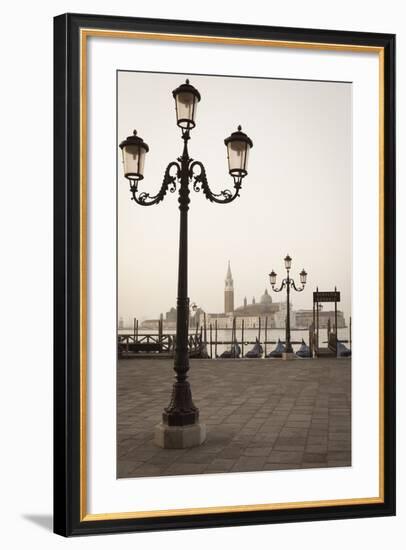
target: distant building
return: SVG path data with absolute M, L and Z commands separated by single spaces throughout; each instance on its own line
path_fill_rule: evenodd
M 296 316 L 295 325 L 298 328 L 309 328 L 313 321 L 313 310 L 306 310 L 302 309 L 295 312 L 295 318 Z M 319 311 L 319 328 L 327 328 L 328 324 L 328 320 L 330 320 L 330 326 L 333 327 L 335 322 L 335 315 L 334 310 L 330 311 Z M 343 312 L 341 311 L 337 311 L 337 322 L 338 328 L 346 328 L 346 324 Z
M 154 330 L 158 330 L 159 326 L 159 319 L 149 319 L 143 321 L 140 328 L 144 329 Z
M 244 320 L 244 328 L 257 328 L 260 322 L 263 327 L 267 321 L 268 328 L 272 328 L 276 327 L 275 320 L 275 315 L 280 309 L 280 304 L 274 304 L 266 288 L 258 303 L 253 296 L 252 303 L 248 304 L 246 296 L 242 305 L 234 309 L 234 284 L 229 261 L 225 280 L 224 295 L 224 313 L 206 313 L 206 325 L 217 323 L 219 329 L 233 327 L 233 319 L 235 318 L 236 327 L 240 328 Z M 200 324 L 204 324 L 204 311 L 200 315 Z
M 231 272 L 230 261 L 228 263 L 228 267 L 225 281 L 224 300 L 224 313 L 226 314 L 233 313 L 234 309 L 234 285 L 232 276 Z
M 279 305 L 279 311 L 275 315 L 275 328 L 285 329 L 287 313 L 287 306 L 286 301 L 282 301 Z M 293 304 L 290 300 L 290 324 L 292 329 L 296 327 L 296 311 L 293 310 Z
M 176 324 L 177 315 L 177 311 L 175 307 L 172 307 L 165 315 L 165 320 L 171 322 L 175 322 Z
M 141 329 L 158 330 L 160 320 L 162 321 L 162 326 L 164 330 L 170 330 L 172 331 L 176 329 L 177 315 L 177 311 L 175 307 L 171 307 L 170 310 L 165 313 L 165 317 L 163 314 L 160 314 L 160 319 L 150 319 L 143 321 L 141 325 Z M 200 324 L 200 318 L 202 314 L 205 314 L 201 308 L 196 308 L 190 312 L 189 323 L 189 328 L 196 328 L 198 322 Z

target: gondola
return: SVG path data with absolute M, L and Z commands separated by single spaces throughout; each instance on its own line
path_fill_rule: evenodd
M 279 338 L 278 341 L 276 348 L 267 355 L 266 357 L 271 358 L 282 358 L 282 353 L 286 352 L 285 351 L 285 346 L 281 341 Z
M 299 349 L 296 353 L 297 356 L 301 358 L 311 358 L 311 352 L 309 346 L 305 343 L 303 339 L 301 345 Z
M 261 358 L 263 354 L 263 348 L 258 339 L 259 338 L 256 338 L 256 342 L 252 349 L 246 353 L 245 357 L 248 358 Z
M 241 349 L 239 345 L 236 343 L 231 346 L 230 350 L 227 350 L 223 352 L 220 356 L 220 358 L 226 359 L 233 358 L 239 358 L 241 353 Z

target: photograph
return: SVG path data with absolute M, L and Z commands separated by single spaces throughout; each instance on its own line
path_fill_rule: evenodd
M 116 478 L 127 478 L 325 468 L 350 468 L 352 464 L 351 432 L 351 358 L 353 346 L 366 345 L 352 338 L 353 179 L 353 86 L 352 82 L 253 77 L 237 75 L 150 72 L 118 69 L 116 73 L 117 155 L 117 259 Z

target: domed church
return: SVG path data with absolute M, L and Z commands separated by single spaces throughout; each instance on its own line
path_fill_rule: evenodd
M 232 275 L 230 261 L 229 261 L 225 280 L 224 295 L 224 313 L 215 313 L 207 314 L 207 322 L 214 322 L 217 320 L 221 327 L 231 327 L 235 318 L 237 326 L 241 325 L 243 319 L 246 328 L 257 327 L 259 323 L 259 317 L 262 325 L 267 318 L 268 327 L 272 328 L 276 326 L 276 322 L 275 315 L 279 312 L 281 308 L 280 304 L 273 303 L 272 298 L 266 288 L 258 303 L 254 297 L 249 305 L 246 296 L 242 305 L 236 308 L 234 306 L 234 281 Z
M 274 316 L 280 309 L 280 304 L 274 304 L 270 295 L 266 288 L 258 303 L 253 296 L 252 301 L 249 305 L 247 302 L 247 298 L 244 298 L 244 302 L 242 306 L 236 308 L 233 313 L 235 317 L 252 318 L 252 322 L 256 325 L 258 322 L 258 318 L 261 317 L 261 321 L 265 321 L 265 318 L 268 317 L 268 324 L 270 327 L 274 326 Z M 246 324 L 250 325 L 251 323 L 249 319 L 246 319 Z

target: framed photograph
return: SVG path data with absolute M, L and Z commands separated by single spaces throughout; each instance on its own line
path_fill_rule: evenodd
M 395 515 L 395 35 L 71 14 L 54 19 L 55 144 L 54 149 L 55 274 L 54 385 L 54 531 L 63 536 Z

